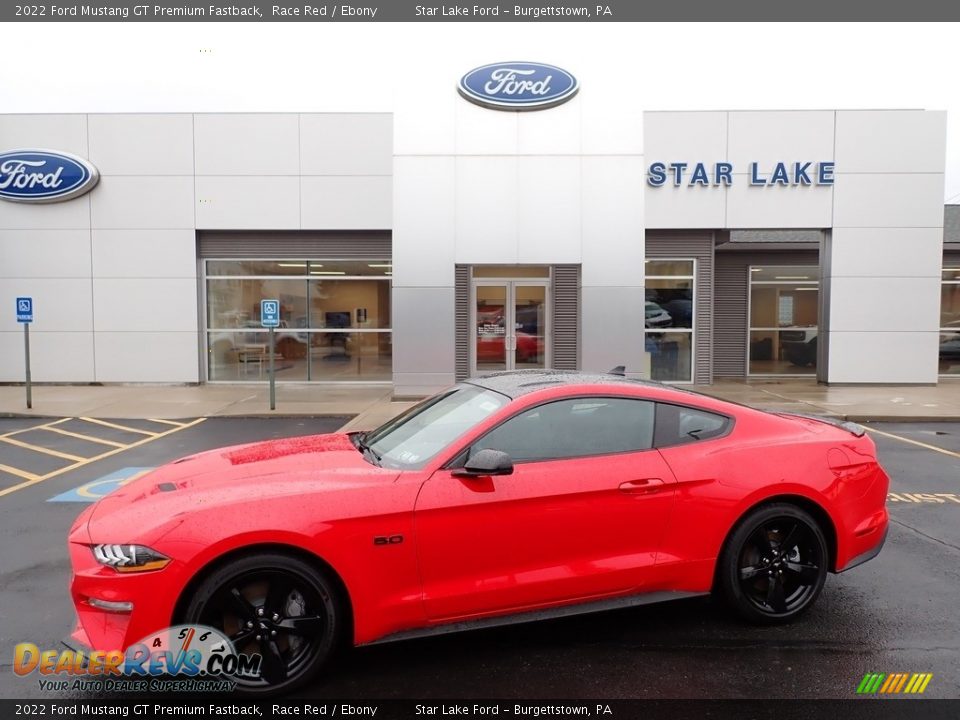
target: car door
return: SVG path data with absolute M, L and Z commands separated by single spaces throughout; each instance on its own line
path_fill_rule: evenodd
M 416 538 L 427 616 L 435 621 L 637 591 L 648 581 L 661 539 L 669 520 L 675 492 L 675 478 L 653 444 L 654 403 L 630 398 L 585 396 L 552 401 L 522 410 L 470 445 L 451 465 L 460 467 L 469 455 L 487 447 L 509 453 L 515 463 L 512 475 L 474 478 L 454 477 L 450 467 L 436 471 L 420 490 L 415 509 Z

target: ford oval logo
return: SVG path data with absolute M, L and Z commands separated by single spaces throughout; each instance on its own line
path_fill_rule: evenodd
M 549 108 L 565 102 L 575 95 L 579 88 L 576 78 L 568 72 L 558 67 L 546 64 L 526 62 L 502 62 L 479 67 L 468 72 L 461 78 L 458 89 L 461 95 L 468 100 L 485 107 L 501 110 L 535 110 Z
M 64 152 L 36 149 L 26 149 L 0 153 L 0 197 L 8 200 L 24 202 L 53 202 L 66 200 L 82 195 L 94 187 L 99 179 L 99 174 L 96 168 L 84 159 Z

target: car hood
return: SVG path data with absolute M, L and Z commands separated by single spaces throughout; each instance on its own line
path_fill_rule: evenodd
M 335 495 L 342 506 L 345 495 L 369 489 L 372 485 L 393 483 L 399 475 L 399 471 L 380 468 L 366 462 L 345 433 L 288 438 L 224 448 L 185 457 L 165 465 L 122 487 L 101 499 L 87 516 L 88 543 L 128 542 L 135 535 L 138 541 L 146 541 L 187 513 L 286 496 L 326 494 Z

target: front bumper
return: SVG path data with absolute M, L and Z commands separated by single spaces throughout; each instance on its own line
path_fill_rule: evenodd
M 73 575 L 70 591 L 77 615 L 77 624 L 65 642 L 100 651 L 126 650 L 129 646 L 170 625 L 179 587 L 176 568 L 167 567 L 161 570 L 141 573 L 124 574 L 98 564 L 87 544 L 70 542 L 69 546 Z M 127 612 L 106 609 L 91 604 L 91 600 L 109 603 L 132 603 L 132 609 Z

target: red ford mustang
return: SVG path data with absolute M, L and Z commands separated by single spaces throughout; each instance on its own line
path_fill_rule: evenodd
M 179 623 L 208 624 L 231 638 L 238 651 L 262 655 L 261 676 L 241 679 L 240 688 L 252 694 L 286 691 L 309 680 L 343 640 L 358 645 L 425 634 L 715 593 L 746 619 L 763 624 L 791 620 L 813 605 L 829 573 L 846 570 L 878 555 L 886 536 L 888 479 L 863 428 L 849 423 L 763 412 L 668 387 L 617 376 L 528 370 L 470 380 L 432 397 L 372 432 L 292 438 L 205 452 L 170 463 L 113 493 L 82 513 L 69 537 L 78 623 L 67 643 L 104 651 L 121 649 L 162 628 Z

